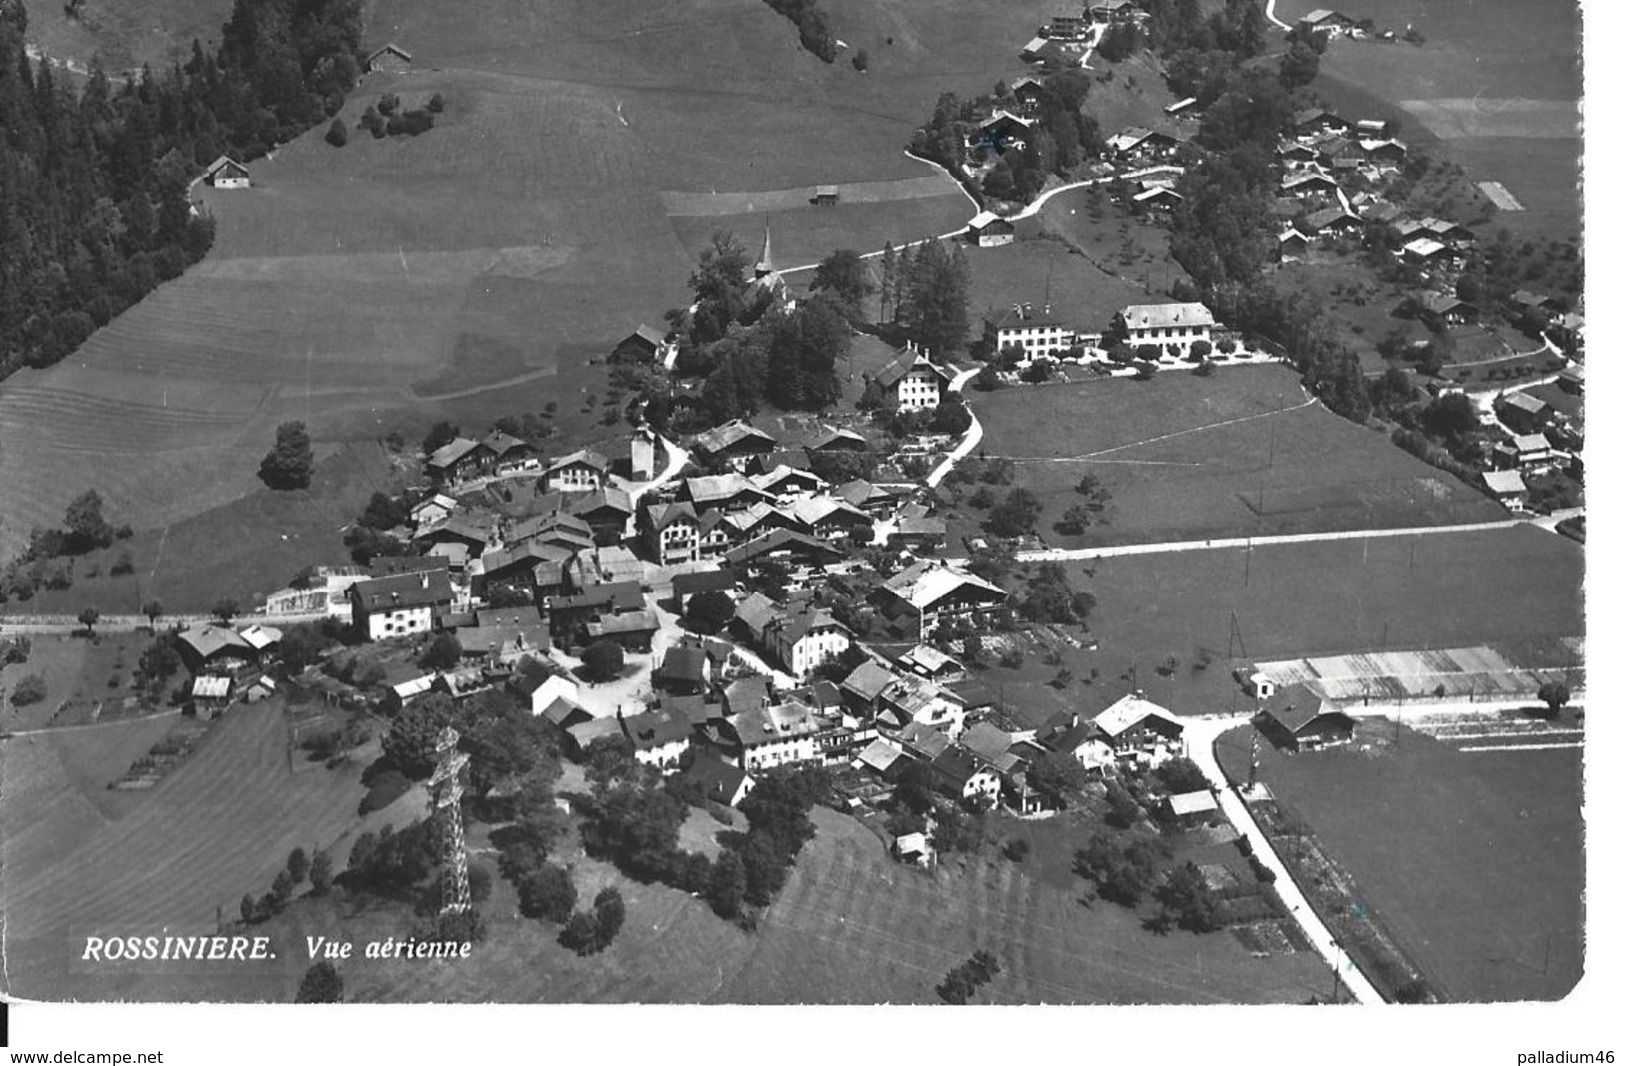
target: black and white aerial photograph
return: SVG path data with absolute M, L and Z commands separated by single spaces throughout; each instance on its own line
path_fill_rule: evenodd
M 1321 1038 L 1356 1043 L 1374 1016 L 1419 1025 L 1462 1005 L 1538 1006 L 1527 1027 L 1471 1061 L 1613 1062 L 1570 999 L 1601 995 L 1587 837 L 1614 831 L 1586 791 L 1612 773 L 1587 735 L 1587 591 L 1587 583 L 1585 126 L 1582 120 L 1582 14 L 1567 0 L 1123 0 L 0 0 L 0 981 L 14 1050 L 155 1051 L 30 1019 L 51 1005 L 140 1004 L 182 1027 L 196 1004 L 417 1004 L 609 1004 L 730 1006 L 843 1005 L 885 1028 L 888 1009 L 928 1048 L 961 1006 L 1039 1007 L 1069 1027 L 1121 1016 L 1075 1008 L 1154 1004 L 1150 1033 L 1201 1018 L 1332 1026 Z

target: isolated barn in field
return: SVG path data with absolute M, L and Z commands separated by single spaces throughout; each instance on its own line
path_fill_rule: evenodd
M 992 247 L 1011 243 L 1014 239 L 1014 226 L 1012 222 L 989 211 L 982 211 L 972 219 L 967 228 L 967 235 L 971 242 L 980 247 Z
M 816 186 L 812 200 L 815 205 L 828 206 L 838 204 L 840 197 L 838 186 L 830 184 Z
M 204 179 L 211 187 L 219 189 L 239 189 L 248 188 L 250 184 L 249 172 L 244 165 L 227 156 L 222 155 L 209 165 L 204 174 Z
M 367 72 L 391 72 L 409 69 L 412 63 L 412 55 L 394 42 L 386 44 L 372 52 L 366 57 L 365 68 Z

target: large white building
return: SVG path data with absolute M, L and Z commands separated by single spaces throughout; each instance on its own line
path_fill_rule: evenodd
M 776 618 L 764 627 L 762 639 L 793 676 L 804 682 L 819 664 L 846 651 L 850 645 L 850 633 L 828 609 L 803 604 Z
M 1132 347 L 1142 344 L 1150 344 L 1165 347 L 1172 345 L 1184 347 L 1198 341 L 1211 341 L 1211 333 L 1215 320 L 1211 312 L 1201 303 L 1166 303 L 1126 306 L 1118 317 L 1126 333 L 1127 343 Z
M 439 620 L 451 606 L 453 594 L 448 572 L 443 569 L 393 575 L 356 583 L 349 588 L 353 624 L 372 641 L 427 633 L 438 626 Z
M 909 351 L 883 368 L 874 379 L 886 393 L 888 400 L 901 410 L 918 410 L 935 409 L 954 377 L 949 371 L 933 363 L 922 353 Z
M 1047 307 L 1041 312 L 1035 312 L 1030 305 L 1015 305 L 1011 309 L 984 317 L 984 342 L 990 357 L 1013 345 L 1020 344 L 1027 356 L 1037 358 L 1058 358 L 1072 347 L 1076 340 L 1076 332 L 1062 316 L 1056 315 Z

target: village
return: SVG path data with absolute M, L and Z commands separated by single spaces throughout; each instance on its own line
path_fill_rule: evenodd
M 106 850 L 122 817 L 157 834 L 191 832 L 163 804 L 240 774 L 249 812 L 276 799 L 277 870 L 255 857 L 253 885 L 223 858 L 186 905 L 225 930 L 462 944 L 474 985 L 392 969 L 283 968 L 245 978 L 244 996 L 316 999 L 486 996 L 522 970 L 520 998 L 685 999 L 710 958 L 685 959 L 643 984 L 627 974 L 676 943 L 718 946 L 710 1001 L 753 997 L 750 954 L 779 953 L 762 1001 L 849 1001 L 843 975 L 867 957 L 911 982 L 899 1000 L 1134 1002 L 1406 1002 L 1555 995 L 1580 956 L 1559 907 L 1560 966 L 1503 977 L 1501 945 L 1438 949 L 1449 921 L 1396 888 L 1374 825 L 1427 809 L 1393 853 L 1439 858 L 1442 809 L 1486 810 L 1449 869 L 1452 893 L 1525 844 L 1561 894 L 1570 850 L 1562 775 L 1585 740 L 1585 652 L 1567 582 L 1584 568 L 1586 322 L 1576 244 L 1501 225 L 1524 207 L 1499 181 L 1472 182 L 1439 142 L 1383 101 L 1310 89 L 1327 48 L 1421 49 L 1422 34 L 1325 9 L 1280 21 L 1274 3 L 1200 12 L 1171 3 L 1104 0 L 1021 21 L 1000 54 L 1016 70 L 981 96 L 944 91 L 897 155 L 931 175 L 858 181 L 819 171 L 791 189 L 706 192 L 673 179 L 654 191 L 689 275 L 618 300 L 594 277 L 593 328 L 556 326 L 567 346 L 531 340 L 553 311 L 524 303 L 589 244 L 365 251 L 390 293 L 478 264 L 456 331 L 369 407 L 361 385 L 318 385 L 311 421 L 281 421 L 249 502 L 215 525 L 130 528 L 75 500 L 59 529 L 36 526 L 0 582 L 7 751 L 48 752 L 103 821 L 75 828 Z M 382 165 L 365 150 L 452 152 L 477 105 L 407 25 L 353 57 L 381 92 L 351 135 L 331 104 L 322 166 Z M 298 156 L 209 150 L 185 193 L 194 224 L 281 196 Z M 45 865 L 29 886 L 37 960 L 67 921 L 46 903 L 67 876 Z M 854 223 L 912 209 L 951 198 L 953 229 Z M 909 915 L 954 913 L 950 970 Z M 611 135 L 630 137 L 642 103 L 616 98 L 592 114 Z M 817 5 L 769 3 L 816 55 Z M 1039 932 L 1002 933 L 1020 911 L 1069 947 L 1033 964 Z M 871 57 L 825 29 L 843 76 L 867 76 Z M 323 403 L 366 422 L 345 437 L 321 433 Z M 177 557 L 212 538 L 210 568 L 176 579 Z M 804 997 L 792 960 L 805 951 L 824 967 Z M 233 528 L 272 551 L 227 551 Z M 1090 967 L 1144 954 L 1115 976 Z

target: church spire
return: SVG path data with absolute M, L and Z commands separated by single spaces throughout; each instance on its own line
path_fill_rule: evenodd
M 764 218 L 764 238 L 761 254 L 754 268 L 754 276 L 759 279 L 775 273 L 771 258 L 771 236 L 769 223 Z

